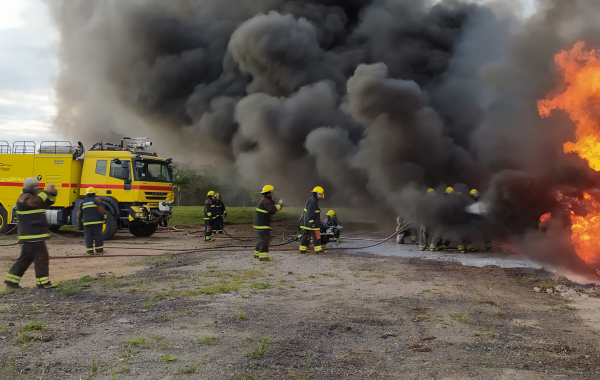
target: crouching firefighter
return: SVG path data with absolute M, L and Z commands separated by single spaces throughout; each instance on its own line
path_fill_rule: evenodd
M 323 228 L 328 234 L 333 234 L 333 238 L 334 242 L 340 242 L 340 233 L 343 228 L 334 210 L 329 210 L 326 217 L 323 222 Z
M 104 253 L 103 246 L 103 237 L 102 233 L 103 225 L 107 216 L 105 208 L 102 204 L 101 199 L 95 196 L 96 192 L 95 188 L 89 187 L 86 191 L 86 197 L 81 203 L 77 215 L 79 221 L 79 225 L 83 225 L 86 248 L 86 252 L 89 256 L 94 254 L 94 243 L 95 241 L 96 254 L 100 254 Z
M 212 237 L 212 233 L 215 222 L 215 209 L 214 198 L 215 192 L 210 190 L 207 194 L 207 198 L 204 204 L 204 220 L 205 222 L 204 239 L 205 242 L 212 242 L 216 240 Z
M 32 177 L 25 179 L 24 188 L 16 203 L 18 226 L 18 239 L 22 246 L 21 254 L 6 276 L 5 283 L 9 289 L 23 289 L 19 284 L 22 277 L 33 261 L 34 264 L 37 287 L 44 289 L 56 287 L 49 279 L 49 255 L 44 241 L 50 237 L 45 210 L 55 203 L 57 192 L 53 185 L 48 185 L 44 191 L 40 192 L 39 181 Z
M 260 200 L 256 208 L 254 224 L 254 228 L 258 235 L 259 240 L 255 248 L 254 257 L 260 259 L 260 261 L 269 261 L 273 259 L 269 256 L 270 232 L 271 228 L 270 224 L 272 215 L 281 210 L 283 206 L 283 200 L 279 200 L 277 205 L 273 199 L 274 186 L 268 185 L 263 187 L 261 192 L 263 196 L 262 200 Z
M 318 204 L 319 200 L 324 198 L 324 189 L 318 185 L 312 191 L 312 196 L 306 203 L 301 220 L 301 226 L 302 232 L 299 250 L 302 253 L 306 253 L 309 246 L 309 241 L 312 240 L 315 252 L 318 254 L 324 254 L 328 251 L 323 250 L 320 233 L 321 225 L 320 215 L 321 211 Z

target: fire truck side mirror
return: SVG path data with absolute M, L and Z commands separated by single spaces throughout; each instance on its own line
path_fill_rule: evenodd
M 125 181 L 126 185 L 128 183 L 130 183 L 130 171 L 129 162 L 127 161 L 122 161 L 121 164 L 122 171 L 121 172 L 121 179 Z

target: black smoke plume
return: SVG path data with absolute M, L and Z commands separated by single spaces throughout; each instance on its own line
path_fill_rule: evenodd
M 536 102 L 558 86 L 552 57 L 578 40 L 599 44 L 600 4 L 594 0 L 539 0 L 536 13 L 525 18 L 517 1 L 419 0 L 189 0 L 173 1 L 151 0 L 47 0 L 61 34 L 61 73 L 57 83 L 59 113 L 54 124 L 58 131 L 88 142 L 119 139 L 123 135 L 152 135 L 163 153 L 190 162 L 214 162 L 237 170 L 239 182 L 256 189 L 268 182 L 278 188 L 280 194 L 300 204 L 315 185 L 322 185 L 336 205 L 365 206 L 401 213 L 417 224 L 441 224 L 469 230 L 464 213 L 467 197 L 426 197 L 425 189 L 454 186 L 464 192 L 476 187 L 485 194 L 496 236 L 522 238 L 536 227 L 539 215 L 562 208 L 556 193 L 577 197 L 598 185 L 598 176 L 581 159 L 563 153 L 561 144 L 573 137 L 574 125 L 563 115 L 541 120 L 537 114 Z M 564 264 L 578 260 L 571 253 L 549 251 L 535 258 Z

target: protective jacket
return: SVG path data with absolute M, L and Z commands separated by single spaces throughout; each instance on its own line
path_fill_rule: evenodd
M 221 199 L 216 199 L 213 201 L 214 207 L 214 216 L 221 216 L 223 215 L 225 211 L 225 207 L 224 204 Z
M 78 213 L 78 218 L 83 217 L 83 226 L 98 224 L 103 224 L 104 220 L 106 216 L 106 211 L 102 203 L 101 199 L 93 195 L 89 195 L 80 203 L 80 207 Z
M 215 208 L 214 201 L 212 197 L 208 197 L 205 202 L 204 205 L 204 220 L 212 220 L 215 216 L 216 218 L 215 212 Z
M 341 224 L 338 218 L 336 216 L 335 218 L 333 217 L 328 216 L 324 219 L 323 223 L 323 227 L 327 228 L 336 227 L 340 226 Z
M 53 205 L 56 199 L 56 193 L 49 193 L 44 191 L 37 195 L 29 193 L 23 193 L 17 201 L 16 205 L 17 213 L 19 242 L 27 242 L 38 241 L 47 239 L 50 235 L 48 231 L 49 227 L 44 210 Z
M 256 208 L 254 224 L 254 229 L 261 230 L 270 230 L 271 215 L 277 212 L 282 209 L 282 205 L 276 204 L 274 200 L 266 196 L 264 196 L 262 200 L 260 200 Z
M 321 225 L 320 215 L 321 211 L 318 204 L 318 200 L 315 194 L 307 201 L 304 210 L 301 220 L 301 228 L 307 230 L 311 230 L 320 231 Z

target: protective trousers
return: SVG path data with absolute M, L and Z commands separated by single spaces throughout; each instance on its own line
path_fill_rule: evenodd
M 428 226 L 422 225 L 420 229 L 420 246 L 423 250 L 424 249 L 427 247 L 429 235 L 430 233 L 430 229 Z
M 312 230 L 302 229 L 301 241 L 299 249 L 301 253 L 307 252 L 309 245 L 310 240 L 312 239 L 313 244 L 315 252 L 318 253 L 323 250 L 322 249 L 320 231 L 316 230 Z
M 36 282 L 39 287 L 49 282 L 49 255 L 44 241 L 38 241 L 36 242 L 23 242 L 21 254 L 6 276 L 5 283 L 19 284 L 22 277 L 33 261 L 34 263 Z
M 216 233 L 218 234 L 222 234 L 224 233 L 223 220 L 223 216 L 219 215 L 214 218 L 214 228 Z
M 264 259 L 268 257 L 269 251 L 270 240 L 271 240 L 270 230 L 264 229 L 260 230 L 256 230 L 258 235 L 259 240 L 255 247 L 254 256 L 256 258 L 262 258 Z
M 204 240 L 207 241 L 213 241 L 212 234 L 214 221 L 212 220 L 205 220 Z
M 410 236 L 412 245 L 413 244 L 417 244 L 417 231 L 416 229 L 411 227 L 411 228 L 402 232 L 398 234 L 397 239 L 397 243 L 402 244 L 404 244 L 404 239 L 409 236 Z
M 103 224 L 93 224 L 84 226 L 85 241 L 86 249 L 86 254 L 94 254 L 94 241 L 95 243 L 96 253 L 103 253 L 103 237 L 102 232 Z

